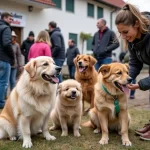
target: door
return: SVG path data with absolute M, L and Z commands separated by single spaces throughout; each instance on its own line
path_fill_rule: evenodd
M 17 36 L 17 44 L 18 42 L 21 47 L 21 32 L 22 28 L 18 27 L 12 27 L 12 30 L 15 31 L 15 32 Z

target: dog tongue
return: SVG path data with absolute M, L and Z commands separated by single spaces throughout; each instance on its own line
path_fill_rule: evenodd
M 122 90 L 127 94 L 129 94 L 129 90 L 126 86 L 122 86 Z
M 83 72 L 84 68 L 79 68 L 79 72 Z
M 59 83 L 59 79 L 56 77 L 51 77 L 51 78 L 55 83 Z

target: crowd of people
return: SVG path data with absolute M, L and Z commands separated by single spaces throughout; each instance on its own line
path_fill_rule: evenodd
M 11 30 L 12 15 L 6 12 L 1 14 L 0 25 L 0 109 L 4 108 L 6 95 L 9 85 L 11 91 L 16 83 L 16 78 L 17 70 L 23 70 L 23 65 L 27 63 L 31 59 L 40 56 L 47 56 L 52 57 L 56 65 L 62 67 L 66 58 L 67 60 L 68 70 L 70 78 L 74 79 L 75 68 L 73 60 L 80 52 L 74 40 L 69 38 L 68 43 L 68 47 L 65 51 L 65 45 L 64 38 L 59 27 L 58 27 L 56 22 L 52 21 L 48 24 L 49 29 L 47 30 L 40 31 L 36 39 L 33 31 L 30 31 L 28 36 L 26 40 L 25 39 L 20 47 L 17 41 L 17 36 L 15 32 Z M 131 91 L 130 98 L 135 99 L 134 95 L 136 88 L 144 91 L 150 89 L 150 77 L 145 78 L 136 83 L 136 78 L 140 73 L 144 64 L 150 65 L 150 45 L 149 47 L 150 39 L 150 28 L 149 13 L 140 12 L 134 5 L 127 3 L 119 12 L 116 17 L 115 22 L 117 28 L 122 38 L 125 42 L 128 52 L 120 55 L 120 61 L 123 63 L 129 63 L 129 74 L 132 79 L 132 83 L 127 85 Z M 97 22 L 97 26 L 98 30 L 93 37 L 92 48 L 93 54 L 97 61 L 95 67 L 97 71 L 100 68 L 102 64 L 108 64 L 112 62 L 112 51 L 119 47 L 119 41 L 117 37 L 113 31 L 107 27 L 107 23 L 104 18 L 100 18 Z M 140 134 L 142 139 L 146 140 L 150 140 L 150 122 L 144 128 L 135 131 L 138 134 Z M 25 59 L 24 64 L 21 64 L 22 54 Z M 59 82 L 62 82 L 62 74 L 59 74 Z

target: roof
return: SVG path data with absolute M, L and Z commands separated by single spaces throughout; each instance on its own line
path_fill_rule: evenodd
M 53 0 L 30 0 L 33 1 L 38 2 L 42 4 L 50 5 L 51 6 L 55 6 L 55 4 L 51 1 Z
M 126 3 L 122 0 L 96 0 L 98 1 L 104 4 L 105 4 L 119 8 L 122 8 L 125 4 Z

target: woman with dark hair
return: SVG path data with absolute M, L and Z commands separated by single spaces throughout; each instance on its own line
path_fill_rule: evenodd
M 115 22 L 118 30 L 121 36 L 125 41 L 129 51 L 129 74 L 132 79 L 136 79 L 142 69 L 144 64 L 150 65 L 150 22 L 147 16 L 146 16 L 139 11 L 134 5 L 127 3 L 126 4 L 119 12 L 116 17 L 116 18 Z M 146 77 L 148 78 L 141 79 L 137 84 L 128 84 L 128 88 L 132 90 L 139 89 L 144 91 L 150 89 L 150 77 Z M 137 134 L 141 136 L 139 137 L 144 140 L 150 140 L 150 122 L 144 126 L 144 128 L 137 130 L 136 131 Z

